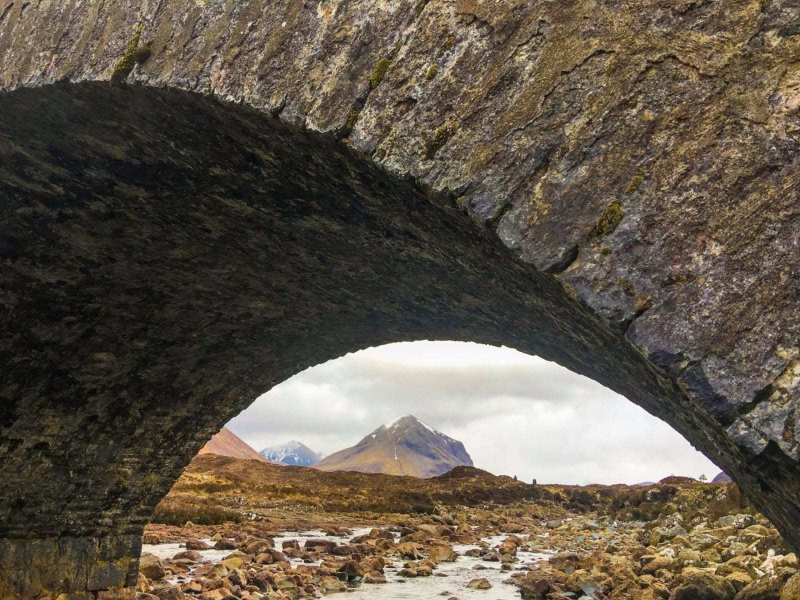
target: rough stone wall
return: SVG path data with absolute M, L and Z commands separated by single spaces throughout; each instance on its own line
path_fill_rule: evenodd
M 386 172 L 329 136 L 304 132 L 255 111 L 184 92 L 94 83 L 55 85 L 0 95 L 0 132 L 0 287 L 2 291 L 0 407 L 0 584 L 31 597 L 55 581 L 72 591 L 100 581 L 121 586 L 135 569 L 138 547 L 105 540 L 136 541 L 156 504 L 194 454 L 216 430 L 265 391 L 303 369 L 360 348 L 408 339 L 454 339 L 506 345 L 559 362 L 610 386 L 671 422 L 723 462 L 738 463 L 737 451 L 704 416 L 685 406 L 688 401 L 674 384 L 556 280 L 519 261 L 495 237 L 477 229 L 448 196 L 431 193 Z M 31 567 L 27 561 L 35 551 L 42 558 Z
M 588 303 L 730 425 L 730 433 L 757 453 L 771 441 L 796 460 L 800 448 L 793 432 L 799 325 L 793 317 L 800 291 L 797 254 L 800 237 L 797 170 L 800 93 L 800 9 L 791 2 L 684 0 L 534 2 L 474 0 L 432 1 L 282 1 L 41 2 L 36 5 L 5 0 L 0 5 L 0 82 L 7 89 L 58 80 L 109 79 L 134 38 L 151 53 L 126 79 L 151 85 L 177 87 L 243 102 L 309 128 L 334 132 L 390 169 L 456 193 L 475 219 L 494 227 L 507 245 L 542 271 L 556 272 Z
M 617 336 L 609 355 L 624 338 L 681 389 L 683 415 L 669 421 L 729 470 L 797 545 L 800 379 L 800 204 L 797 169 L 800 96 L 800 7 L 793 2 L 772 0 L 669 0 L 548 2 L 471 0 L 390 1 L 294 0 L 114 2 L 64 1 L 0 2 L 0 88 L 8 90 L 60 81 L 112 80 L 189 90 L 246 104 L 296 125 L 331 133 L 376 163 L 452 195 L 490 237 L 495 233 L 524 262 L 553 275 Z M 591 375 L 616 388 L 628 378 L 623 366 Z M 661 415 L 674 410 L 668 399 L 652 405 L 634 389 L 627 396 Z M 586 369 L 588 357 L 556 357 L 570 368 Z M 497 277 L 507 267 L 485 262 L 484 277 Z
M 0 599 L 9 600 L 34 598 L 38 600 L 65 600 L 61 593 L 68 594 L 66 600 L 80 600 L 93 599 L 102 593 L 99 600 L 134 600 L 136 593 L 131 593 L 137 582 L 139 558 L 142 544 L 141 533 L 87 537 L 64 536 L 56 538 L 10 539 L 0 539 Z

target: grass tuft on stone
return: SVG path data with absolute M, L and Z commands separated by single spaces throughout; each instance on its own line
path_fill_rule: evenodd
M 378 87 L 383 80 L 391 64 L 390 60 L 386 58 L 381 58 L 376 64 L 373 69 L 369 79 L 369 83 L 370 89 L 374 89 Z
M 614 232 L 624 217 L 624 211 L 620 200 L 613 200 L 606 208 L 592 230 L 590 237 L 595 238 L 601 238 Z
M 142 32 L 142 28 L 140 25 L 134 33 L 126 48 L 125 52 L 115 66 L 111 76 L 111 81 L 118 83 L 126 80 L 137 64 L 143 64 L 149 59 L 152 54 L 150 44 L 140 46 Z

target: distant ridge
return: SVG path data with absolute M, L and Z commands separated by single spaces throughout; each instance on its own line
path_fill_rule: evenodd
M 220 432 L 213 436 L 209 442 L 198 451 L 198 455 L 211 454 L 236 458 L 257 460 L 266 462 L 262 456 L 227 428 L 223 428 Z
M 698 480 L 694 478 L 685 476 L 670 475 L 659 480 L 658 484 L 669 484 L 678 485 L 693 484 L 698 483 Z
M 356 445 L 330 455 L 317 464 L 316 468 L 328 471 L 356 471 L 366 473 L 380 473 L 394 475 L 404 475 L 425 478 L 439 476 L 458 466 L 473 466 L 472 460 L 462 443 L 430 427 L 411 414 L 397 420 L 388 426 L 383 425 L 366 436 Z
M 732 483 L 733 481 L 731 477 L 724 472 L 720 472 L 712 479 L 712 483 L 718 484 L 725 483 Z
M 260 455 L 270 462 L 277 464 L 293 466 L 302 466 L 307 467 L 315 465 L 320 462 L 322 456 L 304 444 L 294 440 L 283 444 L 262 449 Z

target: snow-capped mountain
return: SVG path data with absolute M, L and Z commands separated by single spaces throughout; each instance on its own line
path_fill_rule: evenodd
M 472 460 L 462 443 L 430 427 L 411 414 L 400 419 L 387 426 L 381 426 L 365 437 L 355 446 L 337 452 L 325 458 L 316 467 L 320 469 L 331 471 L 354 471 L 423 477 L 432 477 L 443 474 L 457 466 L 473 466 Z
M 293 466 L 312 466 L 317 464 L 322 458 L 320 454 L 314 451 L 302 443 L 297 441 L 291 441 L 285 444 L 264 448 L 260 453 L 264 458 L 273 463 Z

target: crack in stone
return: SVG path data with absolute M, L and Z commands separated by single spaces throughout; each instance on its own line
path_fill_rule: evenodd
M 10 13 L 10 11 L 14 8 L 14 4 L 13 2 L 7 6 L 0 15 L 0 25 L 2 25 L 5 20 Z
M 577 243 L 564 251 L 560 259 L 542 270 L 544 272 L 551 275 L 557 275 L 566 271 L 577 259 L 579 255 L 579 247 Z

